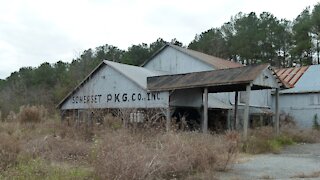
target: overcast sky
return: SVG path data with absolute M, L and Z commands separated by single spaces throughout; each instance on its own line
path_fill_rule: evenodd
M 270 0 L 266 1 L 258 0 L 165 0 L 158 1 L 146 0 L 57 0 L 50 1 L 44 0 L 0 0 L 0 80 L 8 77 L 11 72 L 18 71 L 20 67 L 31 66 L 36 67 L 45 62 L 55 63 L 59 60 L 70 62 L 73 58 L 78 57 L 83 50 L 96 47 L 105 44 L 113 45 L 125 49 L 134 44 L 153 42 L 160 37 L 167 41 L 175 38 L 187 45 L 194 39 L 195 35 L 214 27 L 219 27 L 224 23 L 229 21 L 231 17 L 240 12 L 248 13 L 253 11 L 259 14 L 264 11 L 270 12 L 277 17 L 292 20 L 307 6 L 313 7 L 318 0 Z

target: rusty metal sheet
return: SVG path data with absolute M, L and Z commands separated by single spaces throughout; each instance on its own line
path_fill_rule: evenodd
M 292 68 L 288 75 L 287 76 L 284 80 L 284 81 L 289 82 L 294 76 L 297 72 L 299 70 L 296 68 Z
M 309 66 L 303 66 L 303 67 L 285 68 L 276 70 L 276 73 L 279 78 L 283 81 L 288 84 L 292 87 L 294 87 L 294 86 L 305 72 L 306 72 Z
M 221 86 L 240 85 L 242 89 L 244 84 L 247 84 L 253 81 L 261 74 L 263 70 L 270 66 L 267 64 L 261 64 L 263 65 L 248 66 L 236 68 L 228 69 L 199 72 L 183 74 L 169 75 L 152 77 L 148 77 L 147 82 L 147 86 L 149 90 L 153 91 L 157 91 L 179 89 L 183 89 L 188 88 Z M 230 88 L 236 88 L 234 87 L 227 87 Z
M 290 94 L 305 93 L 310 94 L 307 96 L 310 96 L 311 93 L 319 93 L 320 91 L 320 78 L 318 78 L 320 75 L 320 65 L 310 65 L 312 66 L 301 67 L 299 72 L 296 74 L 299 74 L 294 87 L 290 89 L 282 91 L 280 92 L 283 94 Z M 315 104 L 319 101 L 318 100 L 314 101 L 313 99 L 313 103 Z M 304 98 L 310 98 L 310 97 L 304 96 Z M 297 100 L 296 102 L 301 102 Z M 310 101 L 309 99 L 308 103 Z
M 307 70 L 309 66 L 306 66 L 299 68 L 299 70 L 296 74 L 289 82 L 289 84 L 295 85 L 297 82 Z

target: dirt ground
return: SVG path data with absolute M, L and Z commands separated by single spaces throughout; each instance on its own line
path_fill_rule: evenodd
M 221 173 L 219 179 L 232 179 L 236 180 L 259 179 L 320 179 L 320 144 L 300 144 L 287 147 L 282 151 L 278 154 L 249 155 L 240 155 L 239 161 L 233 166 L 230 171 Z

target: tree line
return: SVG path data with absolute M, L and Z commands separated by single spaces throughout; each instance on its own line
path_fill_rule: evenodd
M 272 65 L 278 67 L 290 67 L 296 65 L 301 65 L 320 64 L 319 59 L 320 21 L 320 3 L 312 7 L 314 9 L 306 8 L 292 21 L 284 19 L 279 19 L 270 13 L 264 12 L 259 15 L 253 12 L 247 14 L 243 13 L 239 13 L 232 17 L 229 22 L 225 23 L 220 28 L 213 28 L 199 34 L 188 45 L 184 45 L 176 39 L 171 40 L 170 43 L 180 46 L 182 46 L 208 54 L 244 64 L 270 63 Z M 59 61 L 53 64 L 46 62 L 37 67 L 22 67 L 5 79 L 0 81 L 0 110 L 5 117 L 11 111 L 17 111 L 20 106 L 26 104 L 38 105 L 39 104 L 44 105 L 53 111 L 56 105 L 78 84 L 104 59 L 134 65 L 140 65 L 168 42 L 159 37 L 156 41 L 149 44 L 145 43 L 130 46 L 127 50 L 122 50 L 115 46 L 107 44 L 92 49 L 88 49 L 84 51 L 70 63 Z
M 199 34 L 195 38 L 188 46 L 188 48 L 204 52 L 208 54 L 239 62 L 243 64 L 269 63 L 274 66 L 279 67 L 290 67 L 294 65 L 303 65 L 320 64 L 319 56 L 320 24 L 320 4 L 316 4 L 311 12 L 309 7 L 304 9 L 292 22 L 285 19 L 279 19 L 270 13 L 264 12 L 259 15 L 253 12 L 246 14 L 240 12 L 236 15 L 228 22 L 224 24 L 219 28 L 213 28 Z

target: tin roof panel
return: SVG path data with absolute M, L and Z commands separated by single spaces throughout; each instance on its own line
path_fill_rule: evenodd
M 276 73 L 279 78 L 283 81 L 288 84 L 292 87 L 296 86 L 295 85 L 301 77 L 307 70 L 309 66 L 305 66 L 301 67 L 287 68 L 279 69 L 275 70 Z

